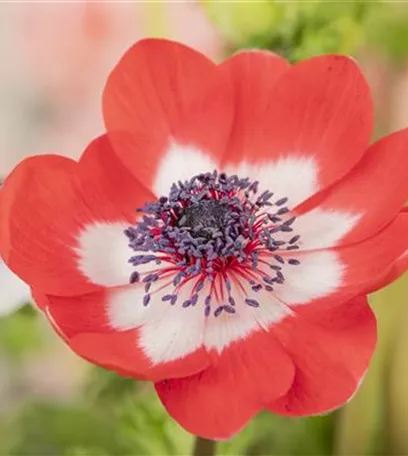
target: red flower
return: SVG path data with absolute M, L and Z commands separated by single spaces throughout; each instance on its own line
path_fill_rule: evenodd
M 372 126 L 372 105 L 368 87 L 354 61 L 340 56 L 320 56 L 291 67 L 273 53 L 245 51 L 217 66 L 198 53 L 179 44 L 161 40 L 143 40 L 128 51 L 109 77 L 103 97 L 103 109 L 108 133 L 92 142 L 78 162 L 55 155 L 27 158 L 10 175 L 0 193 L 0 252 L 11 269 L 30 285 L 37 302 L 61 336 L 74 351 L 91 362 L 136 378 L 155 381 L 157 392 L 171 415 L 190 432 L 209 438 L 227 438 L 239 431 L 254 414 L 265 408 L 283 415 L 308 415 L 329 411 L 346 402 L 356 391 L 369 364 L 376 341 L 376 322 L 364 295 L 398 277 L 408 266 L 408 213 L 401 208 L 408 194 L 407 156 L 408 130 L 400 131 L 368 147 Z

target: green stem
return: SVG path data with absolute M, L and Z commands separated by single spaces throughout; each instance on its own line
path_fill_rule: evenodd
M 216 452 L 216 441 L 204 439 L 200 437 L 197 437 L 195 443 L 193 454 L 193 456 L 215 456 Z

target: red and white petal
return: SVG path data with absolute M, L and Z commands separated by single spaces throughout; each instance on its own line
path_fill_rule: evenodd
M 287 304 L 308 304 L 311 300 L 324 298 L 332 295 L 353 296 L 362 293 L 367 293 L 384 275 L 392 266 L 408 250 L 408 239 L 406 235 L 408 231 L 408 212 L 402 212 L 395 218 L 393 222 L 376 235 L 363 242 L 334 249 L 300 253 L 283 254 L 287 260 L 289 256 L 300 261 L 299 265 L 286 264 L 282 271 L 285 278 L 284 284 L 276 288 L 275 294 Z
M 338 249 L 338 253 L 340 260 L 345 266 L 344 276 L 341 291 L 356 293 L 360 291 L 364 286 L 364 292 L 372 291 L 373 284 L 394 264 L 399 261 L 408 250 L 408 213 L 401 213 L 394 219 L 395 220 L 375 236 L 362 243 Z
M 222 154 L 226 146 L 233 117 L 233 99 L 232 88 L 227 75 L 220 74 L 217 70 L 217 66 L 200 53 L 181 44 L 161 39 L 146 39 L 138 42 L 126 53 L 108 78 L 103 97 L 103 110 L 107 131 L 118 133 L 111 139 L 116 152 L 125 165 L 146 185 L 152 186 L 158 169 L 164 156 L 174 143 L 191 146 L 214 160 Z M 177 172 L 177 169 L 168 169 L 168 173 Z
M 209 366 L 208 356 L 203 348 L 198 349 L 180 358 L 175 359 L 158 363 L 153 363 L 141 348 L 139 340 L 140 336 L 140 329 L 135 329 L 124 332 L 114 332 L 106 334 L 90 333 L 83 333 L 76 336 L 68 341 L 69 346 L 79 355 L 90 362 L 110 370 L 114 370 L 120 373 L 123 372 L 133 377 L 153 381 L 159 381 L 163 379 L 184 377 L 198 373 Z
M 142 207 L 147 202 L 155 199 L 153 193 L 141 184 L 120 161 L 113 152 L 110 139 L 113 135 L 105 135 L 98 138 L 91 143 L 81 157 L 78 168 L 78 173 L 85 201 L 97 216 L 94 221 L 90 221 L 83 225 L 77 236 L 76 253 L 78 257 L 78 266 L 83 274 L 90 282 L 103 286 L 127 285 L 134 268 L 129 262 L 130 257 L 134 255 L 134 251 L 129 247 L 129 240 L 124 231 L 137 221 L 137 214 L 136 209 Z
M 269 326 L 278 323 L 291 314 L 291 309 L 281 301 L 275 298 L 272 294 L 265 291 L 253 292 L 250 286 L 244 282 L 241 282 L 239 287 L 234 285 L 234 279 L 233 282 L 231 293 L 235 300 L 235 313 L 222 312 L 219 316 L 213 317 L 214 312 L 217 310 L 218 306 L 225 304 L 225 301 L 215 303 L 213 298 L 212 307 L 212 315 L 207 319 L 205 328 L 204 343 L 207 350 L 216 352 L 220 354 L 232 344 L 246 339 L 253 333 L 259 331 L 267 331 Z M 250 307 L 244 303 L 247 297 L 255 299 L 259 302 L 260 307 Z
M 234 342 L 220 355 L 212 352 L 212 366 L 199 374 L 194 376 L 175 380 L 166 380 L 156 384 L 156 389 L 162 402 L 172 417 L 188 431 L 201 437 L 218 440 L 230 438 L 244 427 L 250 419 L 272 400 L 285 394 L 292 384 L 294 372 L 293 363 L 273 336 L 265 331 L 256 331 L 239 341 Z
M 349 58 L 338 56 L 320 56 L 300 63 L 286 71 L 273 86 L 268 95 L 267 106 L 263 105 L 263 118 L 254 119 L 255 124 L 252 130 L 248 129 L 246 133 L 256 135 L 256 149 L 248 151 L 243 159 L 246 165 L 250 164 L 260 169 L 267 167 L 271 169 L 275 167 L 293 168 L 293 172 L 288 172 L 279 177 L 279 193 L 290 198 L 293 187 L 302 188 L 296 191 L 297 198 L 293 198 L 289 205 L 297 204 L 303 199 L 339 180 L 360 160 L 368 144 L 372 128 L 373 109 L 368 86 L 355 62 Z M 268 189 L 274 192 L 274 180 L 270 179 L 269 183 L 261 182 Z M 241 88 L 249 91 L 253 90 L 253 86 L 241 84 Z M 232 156 L 230 165 L 238 166 L 239 162 Z M 241 100 L 251 99 L 248 95 Z M 246 144 L 250 144 L 251 139 L 247 139 Z M 246 108 L 251 112 L 251 105 Z
M 187 286 L 180 290 L 177 304 L 173 306 L 166 302 L 161 302 L 161 297 L 168 293 L 164 290 L 152 292 L 152 302 L 148 305 L 147 310 L 141 309 L 143 300 L 143 288 L 138 288 L 131 292 L 124 291 L 115 295 L 108 310 L 111 323 L 116 329 L 125 329 L 132 319 L 132 326 L 141 326 L 139 344 L 150 360 L 155 364 L 172 361 L 181 358 L 203 347 L 205 322 L 203 307 L 202 296 L 196 305 L 185 308 L 181 304 L 191 296 L 191 288 Z M 133 310 L 136 301 L 139 306 L 138 310 Z
M 101 293 L 84 295 L 76 298 L 49 297 L 50 302 L 49 306 L 51 314 L 64 334 L 71 337 L 84 332 L 94 333 L 113 332 L 125 332 L 140 328 L 138 343 L 140 348 L 152 362 L 156 364 L 181 358 L 198 349 L 203 345 L 204 333 L 204 320 L 203 303 L 198 302 L 196 306 L 182 307 L 183 301 L 190 297 L 190 292 L 182 289 L 179 294 L 179 303 L 173 306 L 161 300 L 162 296 L 169 292 L 158 287 L 157 291 L 151 291 L 151 300 L 147 306 L 142 305 L 145 293 L 143 284 L 107 290 Z
M 101 286 L 110 286 L 127 284 L 132 270 L 128 262 L 132 254 L 124 230 L 136 220 L 136 209 L 152 198 L 152 193 L 142 186 L 122 164 L 113 153 L 106 135 L 91 142 L 78 163 L 66 158 L 51 155 L 30 158 L 20 163 L 6 181 L 0 193 L 1 205 L 1 234 L 0 249 L 10 267 L 34 288 L 56 295 L 76 295 L 96 290 Z
M 300 236 L 298 243 L 300 250 L 306 250 L 321 249 L 336 246 L 344 236 L 352 230 L 358 223 L 362 215 L 358 213 L 354 213 L 343 209 L 332 209 L 318 207 L 298 216 L 297 214 L 293 227 L 294 231 Z M 284 240 L 289 240 L 293 237 L 293 233 L 283 233 L 279 236 Z M 291 214 L 296 216 L 296 213 Z
M 76 243 L 75 250 L 77 257 L 77 267 L 88 282 L 103 287 L 109 287 L 130 284 L 130 278 L 135 269 L 128 261 L 135 253 L 129 246 L 129 239 L 125 234 L 125 230 L 129 227 L 129 223 L 123 222 L 108 222 L 96 221 L 94 222 L 85 224 L 79 231 L 76 236 Z
M 70 298 L 49 296 L 44 311 L 73 350 L 83 357 L 96 364 L 129 372 L 155 380 L 164 378 L 191 375 L 200 371 L 208 365 L 208 359 L 202 344 L 204 331 L 203 326 L 204 318 L 201 306 L 186 308 L 171 305 L 153 297 L 148 306 L 143 305 L 144 294 L 142 284 Z
M 318 208 L 299 216 L 296 222 L 296 228 L 302 235 L 302 248 L 321 248 L 336 245 L 345 245 L 358 242 L 376 233 L 388 223 L 399 211 L 408 197 L 408 171 L 406 167 L 400 165 L 406 162 L 408 155 L 408 128 L 395 133 L 373 144 L 352 171 L 333 187 L 320 195 L 316 196 Z M 322 215 L 326 218 L 329 224 L 322 224 Z M 313 199 L 305 205 L 313 205 Z
M 286 258 L 295 258 L 301 262 L 297 265 L 285 264 L 281 270 L 285 278 L 284 283 L 275 287 L 274 295 L 287 304 L 307 304 L 316 299 L 323 298 L 330 295 L 335 292 L 341 287 L 344 275 L 344 266 L 334 251 L 324 250 L 303 254 L 292 254 Z
M 84 200 L 77 174 L 78 166 L 76 162 L 66 158 L 47 155 L 27 159 L 20 163 L 6 180 L 0 192 L 0 246 L 1 254 L 8 266 L 29 285 L 53 294 L 72 295 L 94 291 L 100 287 L 90 282 L 82 273 L 77 266 L 78 257 L 75 251 L 77 233 L 86 222 L 93 219 L 94 215 Z
M 207 173 L 219 169 L 219 163 L 216 158 L 202 151 L 193 145 L 170 142 L 159 162 L 156 173 L 153 180 L 152 189 L 157 196 L 168 196 L 173 183 L 188 181 L 194 176 L 203 173 Z
M 248 161 L 243 161 L 237 164 L 231 163 L 227 163 L 224 169 L 227 174 L 242 177 L 248 177 L 253 181 L 259 181 L 260 185 L 260 191 L 269 190 L 274 192 L 274 200 L 278 200 L 285 197 L 288 198 L 287 206 L 291 209 L 317 192 L 319 188 L 318 183 L 318 169 L 313 159 L 309 157 L 295 156 L 288 156 L 272 161 L 272 160 L 256 163 L 252 163 Z
M 262 154 L 268 149 L 269 133 L 265 125 L 268 121 L 270 107 L 270 98 L 273 93 L 273 87 L 276 82 L 291 66 L 282 58 L 270 52 L 262 51 L 243 51 L 224 62 L 220 67 L 220 71 L 228 71 L 231 75 L 235 92 L 236 112 L 230 141 L 221 165 L 228 174 L 233 174 L 259 181 L 262 189 L 273 189 L 277 198 L 288 197 L 290 206 L 295 206 L 317 190 L 317 169 L 314 162 L 308 157 L 287 156 L 280 158 L 266 156 L 267 162 Z M 296 176 L 296 185 L 293 185 L 293 176 Z
M 283 415 L 300 416 L 317 414 L 330 411 L 342 405 L 350 399 L 360 385 L 371 359 L 376 343 L 376 321 L 365 297 L 359 297 L 345 303 L 337 304 L 331 300 L 315 306 L 298 307 L 296 315 L 289 317 L 280 324 L 273 328 L 272 332 L 282 344 L 294 363 L 296 371 L 293 385 L 286 395 L 270 403 L 268 408 L 272 411 Z

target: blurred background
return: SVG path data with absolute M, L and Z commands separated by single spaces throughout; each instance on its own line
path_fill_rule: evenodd
M 145 36 L 166 37 L 181 41 L 220 61 L 240 48 L 261 47 L 280 53 L 293 62 L 322 53 L 351 54 L 359 60 L 373 91 L 376 108 L 376 137 L 408 125 L 408 2 L 347 1 L 235 2 L 181 1 L 110 3 L 88 2 L 0 3 L 0 178 L 6 176 L 17 162 L 27 155 L 50 152 L 78 157 L 89 140 L 103 131 L 100 103 L 102 89 L 109 70 L 132 43 Z M 182 455 L 191 453 L 193 438 L 175 424 L 160 405 L 149 385 L 122 378 L 91 366 L 68 351 L 30 304 L 27 289 L 0 264 L 0 455 L 79 456 Z M 287 419 L 262 413 L 232 441 L 220 445 L 218 453 L 224 455 L 400 455 L 408 455 L 408 279 L 404 277 L 396 283 L 370 297 L 379 322 L 379 345 L 369 372 L 359 392 L 347 406 L 330 415 L 304 419 Z

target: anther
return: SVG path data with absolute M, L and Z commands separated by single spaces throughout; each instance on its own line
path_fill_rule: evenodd
M 284 283 L 282 264 L 296 265 L 301 262 L 295 258 L 286 259 L 280 252 L 299 249 L 299 235 L 292 236 L 289 241 L 278 238 L 281 233 L 292 232 L 296 218 L 292 217 L 285 221 L 282 216 L 290 211 L 287 206 L 288 198 L 284 196 L 273 203 L 273 192 L 267 189 L 258 194 L 259 182 L 214 171 L 210 173 L 204 173 L 194 176 L 190 180 L 180 181 L 172 185 L 168 196 L 162 196 L 157 201 L 146 203 L 140 211 L 139 223 L 124 230 L 130 247 L 137 253 L 128 260 L 136 269 L 143 265 L 144 307 L 149 304 L 152 296 L 158 296 L 159 301 L 176 304 L 181 291 L 188 282 L 192 284 L 191 293 L 179 304 L 183 308 L 194 307 L 200 303 L 199 294 L 206 286 L 210 288 L 203 301 L 205 317 L 239 312 L 236 291 L 230 279 L 234 273 L 234 282 L 243 290 L 242 281 L 249 283 L 253 292 L 258 293 L 262 290 L 273 292 L 275 287 Z M 175 289 L 168 294 L 160 294 L 162 277 Z M 129 282 L 133 284 L 141 281 L 141 271 L 136 270 L 130 275 Z M 243 301 L 250 307 L 260 307 L 259 300 L 246 296 Z M 265 263 L 275 273 L 273 278 L 258 269 Z M 212 306 L 212 300 L 227 302 Z M 271 206 L 276 206 L 276 213 L 269 214 Z M 151 271 L 146 271 L 145 265 L 152 265 Z M 270 265 L 265 259 L 273 257 Z

